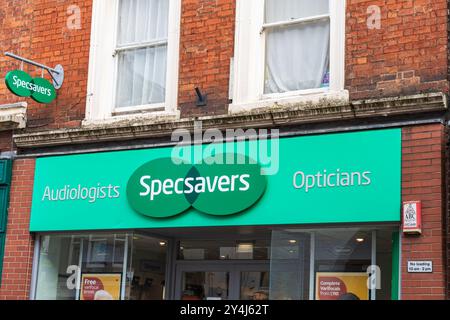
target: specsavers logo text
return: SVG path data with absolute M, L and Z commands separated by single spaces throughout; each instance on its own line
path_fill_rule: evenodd
M 148 162 L 136 170 L 128 181 L 127 188 L 127 198 L 129 203 L 134 210 L 144 215 L 156 218 L 163 218 L 177 215 L 192 207 L 206 214 L 219 216 L 235 214 L 248 208 L 257 202 L 264 192 L 266 187 L 266 177 L 261 174 L 261 166 L 247 158 L 244 164 L 219 164 L 209 165 L 204 163 L 196 165 L 181 164 L 175 165 L 172 158 L 163 158 Z

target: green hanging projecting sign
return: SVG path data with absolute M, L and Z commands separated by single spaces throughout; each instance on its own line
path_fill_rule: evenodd
M 37 102 L 45 104 L 51 103 L 56 97 L 56 92 L 53 86 L 50 82 L 43 78 L 33 78 L 27 73 L 21 70 L 14 70 L 7 73 L 5 78 L 5 82 L 8 89 L 13 93 L 18 96 L 23 97 L 30 97 Z
M 174 159 L 173 147 L 38 158 L 36 164 L 30 227 L 31 232 L 58 231 L 139 229 L 190 227 L 281 225 L 352 223 L 400 222 L 401 170 L 401 129 L 381 130 L 287 138 L 280 138 L 276 151 L 262 139 L 255 142 L 258 152 L 264 152 L 271 157 L 256 159 L 252 154 L 249 141 L 213 145 L 223 150 L 223 157 L 219 152 L 210 157 L 211 145 L 199 146 L 203 156 L 189 163 L 180 163 L 180 159 Z M 210 160 L 240 157 L 242 162 L 220 164 Z M 182 147 L 183 151 L 192 151 L 187 147 Z

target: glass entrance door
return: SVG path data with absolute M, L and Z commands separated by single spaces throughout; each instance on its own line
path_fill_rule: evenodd
M 241 263 L 194 263 L 181 263 L 177 267 L 175 299 L 186 300 L 267 300 L 269 291 L 269 265 L 266 263 L 251 263 L 247 264 Z
M 240 270 L 240 300 L 269 300 L 269 284 L 270 280 L 269 271 L 264 268 L 261 268 L 257 271 L 250 271 Z
M 181 300 L 228 300 L 229 296 L 229 288 L 230 272 L 220 271 L 183 271 L 181 274 L 182 285 L 181 283 Z

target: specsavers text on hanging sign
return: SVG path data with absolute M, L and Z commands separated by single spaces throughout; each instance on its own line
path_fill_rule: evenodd
M 52 102 L 56 97 L 56 92 L 53 86 L 50 82 L 43 78 L 38 77 L 33 79 L 29 74 L 21 70 L 14 70 L 9 72 L 8 72 L 5 78 L 5 82 L 8 89 L 14 94 L 21 97 L 30 97 L 34 100 L 39 103 L 48 104 Z

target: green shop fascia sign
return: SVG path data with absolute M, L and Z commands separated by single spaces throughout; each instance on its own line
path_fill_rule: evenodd
M 40 158 L 36 159 L 36 165 L 30 227 L 31 232 L 93 230 L 145 229 L 158 228 L 230 226 L 392 222 L 400 222 L 401 160 L 401 129 L 382 130 L 321 135 L 304 137 L 281 138 L 276 146 L 267 140 L 240 142 L 181 148 L 181 154 L 199 154 L 199 147 L 201 156 L 193 161 L 183 161 L 183 157 L 174 157 L 174 148 L 162 148 Z M 263 151 L 270 156 L 259 159 L 253 150 Z M 216 159 L 228 159 L 221 162 Z
M 53 86 L 50 82 L 43 78 L 38 77 L 33 79 L 29 74 L 21 70 L 14 70 L 9 72 L 8 72 L 5 78 L 5 82 L 8 89 L 14 94 L 21 97 L 30 97 L 34 100 L 39 103 L 48 104 L 52 102 L 56 97 L 56 92 Z

